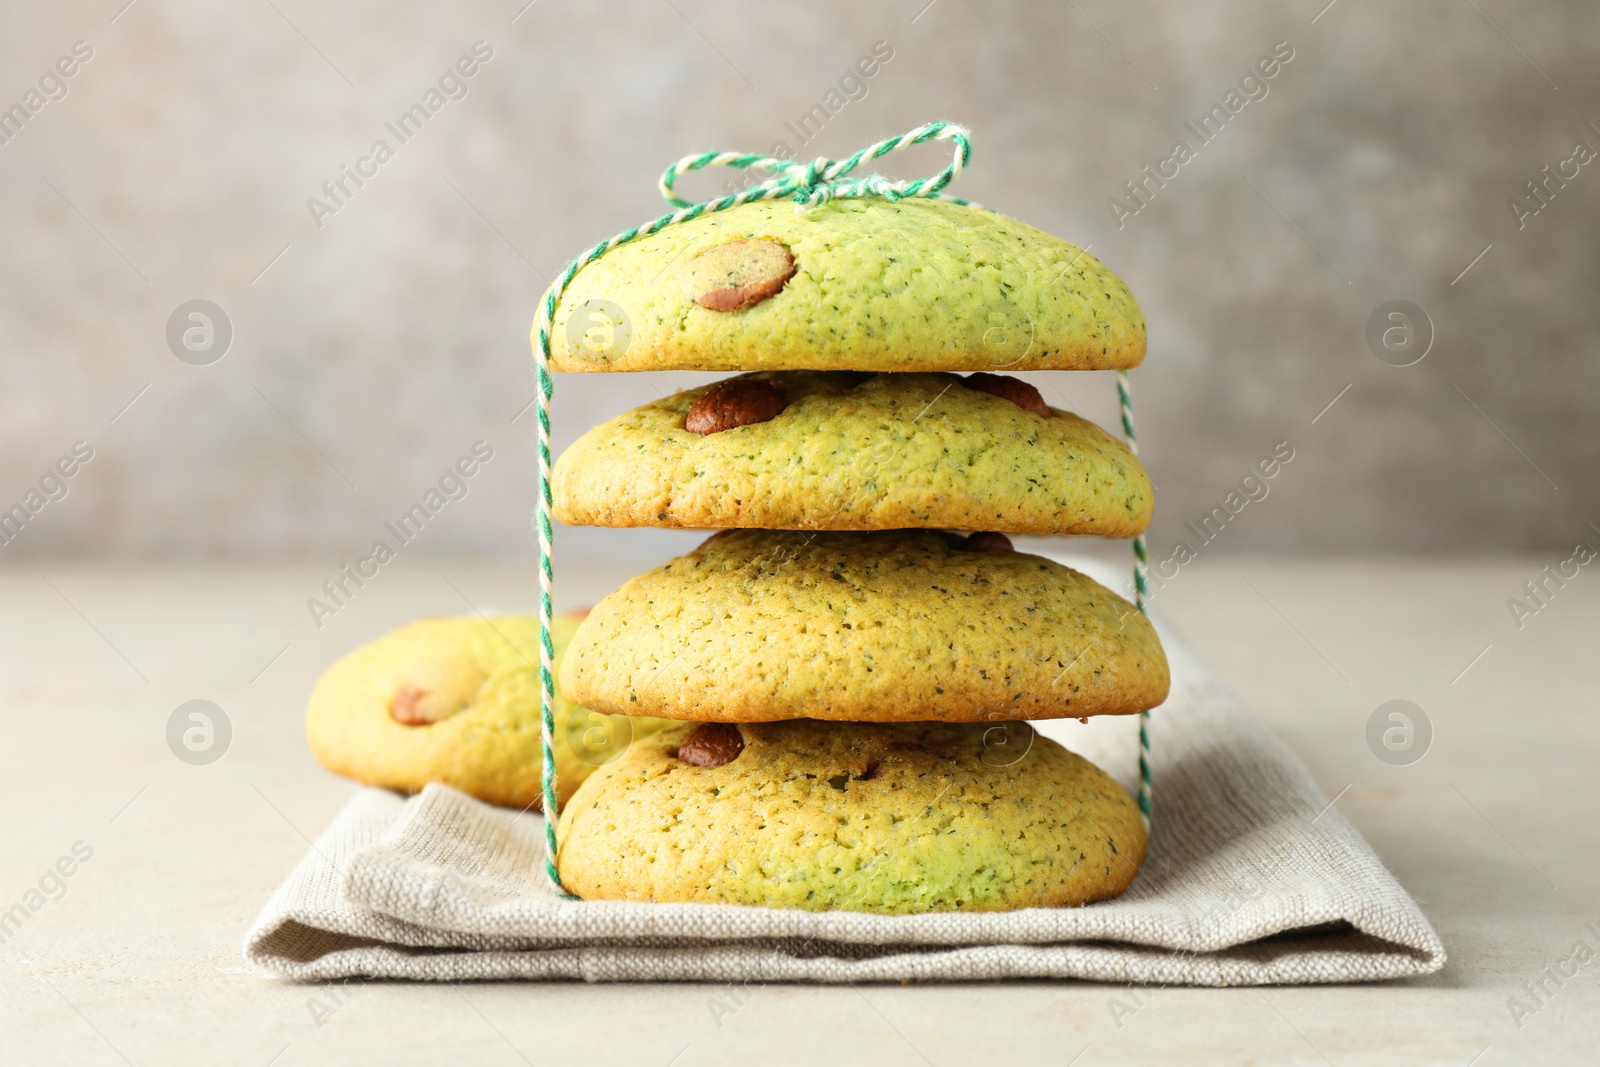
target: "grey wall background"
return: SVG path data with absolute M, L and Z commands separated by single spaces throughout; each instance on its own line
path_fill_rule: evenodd
M 94 54 L 0 152 L 0 508 L 19 501 L 81 439 L 95 455 L 0 553 L 0 561 L 65 553 L 137 557 L 357 555 L 478 439 L 496 456 L 418 540 L 414 552 L 531 553 L 532 448 L 527 330 L 544 283 L 587 244 L 660 212 L 654 181 L 667 161 L 706 148 L 768 149 L 780 139 L 802 154 L 837 155 L 940 116 L 975 127 L 975 161 L 957 191 L 1086 246 L 1129 280 L 1149 318 L 1152 354 L 1135 379 L 1145 453 L 1158 488 L 1157 555 L 1281 440 L 1296 457 L 1216 542 L 1215 551 L 1556 549 L 1593 534 L 1599 517 L 1600 161 L 1585 165 L 1521 230 L 1506 202 L 1583 143 L 1600 150 L 1600 7 L 1578 0 L 1533 4 L 1494 0 L 1229 2 L 1187 6 L 1141 1 L 735 5 L 683 0 L 323 4 L 269 0 L 111 0 L 0 7 L 0 108 L 10 108 L 80 39 Z M 1295 56 L 1149 203 L 1119 229 L 1106 203 L 1178 138 L 1280 40 Z M 494 50 L 484 68 L 319 229 L 305 201 L 360 156 L 478 40 Z M 697 376 L 567 376 L 558 383 L 557 446 L 591 424 Z M 1421 304 L 1437 331 L 1426 359 L 1403 369 L 1379 362 L 1363 339 L 1369 314 L 1395 297 Z M 164 336 L 172 310 L 196 297 L 220 304 L 234 329 L 227 356 L 205 367 L 175 359 Z M 804 148 L 787 130 L 881 39 L 894 57 Z M 1037 375 L 1048 397 L 1108 423 L 1115 415 L 1106 375 Z M 574 553 L 666 555 L 687 535 L 587 531 L 562 541 Z M 893 158 L 892 173 L 929 173 L 944 161 L 933 147 Z

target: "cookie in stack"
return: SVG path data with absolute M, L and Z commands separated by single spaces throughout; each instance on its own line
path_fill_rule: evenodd
M 746 372 L 651 403 L 592 429 L 559 458 L 552 477 L 554 517 L 570 524 L 720 529 L 697 549 L 628 582 L 594 608 L 570 639 L 558 677 L 566 697 L 599 713 L 683 720 L 642 738 L 580 785 L 560 817 L 559 875 L 581 898 L 711 902 L 896 913 L 1077 905 L 1119 894 L 1136 875 L 1148 843 L 1135 801 L 1102 770 L 1028 729 L 1024 720 L 1143 712 L 1168 692 L 1167 663 L 1154 630 L 1133 605 L 1061 563 L 1013 550 L 1008 534 L 1136 536 L 1151 518 L 1151 483 L 1130 450 L 1095 424 L 1046 405 L 1036 389 L 1005 371 L 1132 368 L 1144 357 L 1144 322 L 1124 283 L 1076 246 L 989 211 L 930 199 L 835 199 L 799 212 L 791 202 L 753 202 L 683 222 L 611 250 L 574 276 L 553 315 L 551 367 L 563 371 L 702 370 Z M 597 306 L 627 328 L 597 335 L 582 328 Z

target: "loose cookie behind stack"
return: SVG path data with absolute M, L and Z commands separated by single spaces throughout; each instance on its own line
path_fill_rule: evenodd
M 760 201 L 701 216 L 616 248 L 575 275 L 552 315 L 552 367 L 566 371 L 691 369 L 754 371 L 653 402 L 590 430 L 557 461 L 552 480 L 554 516 L 572 524 L 722 529 L 697 549 L 634 579 L 598 604 L 573 635 L 558 676 L 566 697 L 598 712 L 688 720 L 644 738 L 581 785 L 561 814 L 559 872 L 566 887 L 586 898 L 714 902 L 893 913 L 1077 905 L 1119 894 L 1138 872 L 1148 841 L 1134 800 L 1104 772 L 1029 729 L 1021 720 L 1143 712 L 1165 699 L 1169 671 L 1157 635 L 1136 607 L 1069 567 L 1012 549 L 1007 533 L 1134 537 L 1149 523 L 1152 487 L 1137 459 L 1106 431 L 1045 404 L 1037 389 L 1004 371 L 1132 368 L 1145 354 L 1144 321 L 1125 285 L 1082 249 L 982 209 L 928 200 L 862 198 L 810 206 Z M 599 307 L 609 330 L 585 330 Z
M 536 810 L 541 806 L 540 768 L 539 621 L 529 616 L 419 618 L 344 656 L 321 677 L 310 698 L 305 725 L 312 754 L 328 769 L 363 783 L 412 794 L 432 782 L 444 783 L 492 804 Z M 632 741 L 671 724 L 659 719 L 600 715 L 556 693 L 557 742 L 554 750 L 559 798 L 563 803 L 594 769 L 625 754 Z M 551 636 L 558 667 L 578 626 L 581 613 L 555 618 Z

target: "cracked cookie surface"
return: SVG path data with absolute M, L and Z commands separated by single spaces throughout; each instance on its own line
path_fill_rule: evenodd
M 1069 567 L 1036 555 L 1009 551 L 968 551 L 947 533 L 915 530 L 853 533 L 734 530 L 717 534 L 693 551 L 629 581 L 597 605 L 575 633 L 560 672 L 561 686 L 571 699 L 601 712 L 740 723 L 802 718 L 874 722 L 928 721 L 975 722 L 1131 713 L 1157 706 L 1169 690 L 1168 665 L 1153 626 L 1131 604 Z
M 1147 852 L 1146 834 L 1131 796 L 1103 771 L 1052 741 L 1025 731 L 1031 743 L 1022 753 L 994 736 L 1019 737 L 1016 727 L 932 723 L 846 724 L 796 721 L 740 725 L 743 749 L 729 762 L 709 768 L 679 759 L 677 749 L 699 727 L 681 723 L 636 742 L 625 756 L 595 773 L 561 814 L 559 868 L 565 886 L 583 898 L 717 903 L 891 913 L 1071 906 L 1116 896 L 1132 881 Z

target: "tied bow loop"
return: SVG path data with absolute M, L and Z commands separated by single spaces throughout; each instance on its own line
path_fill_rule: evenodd
M 689 212 L 719 211 L 745 202 L 786 198 L 808 208 L 835 199 L 878 197 L 892 201 L 920 197 L 961 201 L 942 192 L 959 175 L 970 158 L 970 129 L 957 124 L 936 121 L 897 137 L 875 143 L 840 160 L 820 157 L 804 162 L 746 153 L 709 152 L 680 159 L 665 170 L 659 185 L 663 197 L 676 208 Z M 917 179 L 891 179 L 877 173 L 848 177 L 862 164 L 907 147 L 933 140 L 950 140 L 954 146 L 952 162 L 932 177 Z M 764 170 L 773 176 L 737 193 L 697 205 L 678 196 L 673 185 L 684 173 L 712 167 Z

